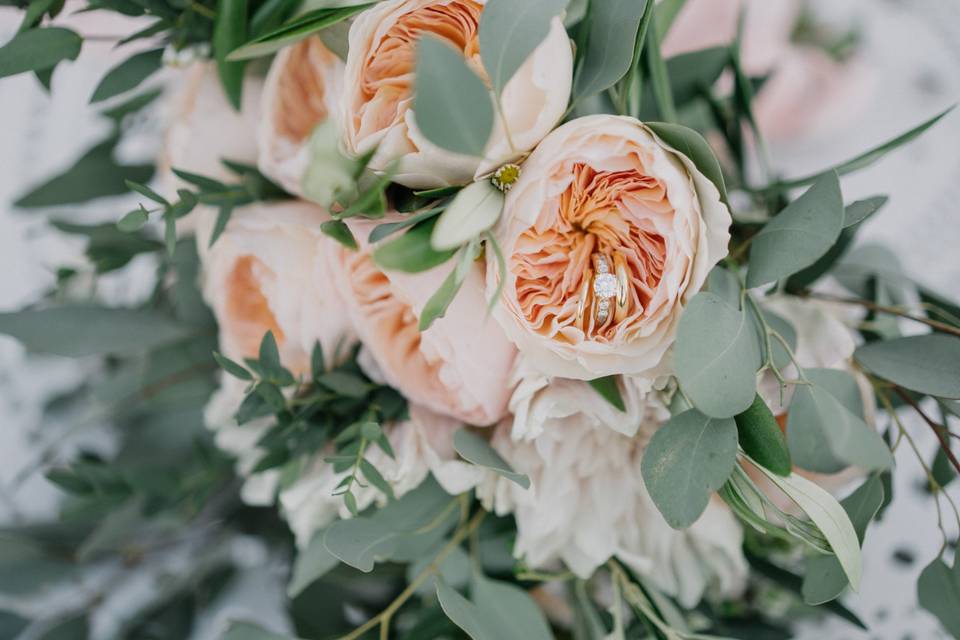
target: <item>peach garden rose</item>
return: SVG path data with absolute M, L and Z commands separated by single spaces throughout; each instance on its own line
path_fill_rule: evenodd
M 418 319 L 423 307 L 453 267 L 452 261 L 423 273 L 412 274 L 381 270 L 372 259 L 372 247 L 365 241 L 374 225 L 367 221 L 351 220 L 351 228 L 360 245 L 359 252 L 338 246 L 330 255 L 332 277 L 344 301 L 346 312 L 376 370 L 368 373 L 396 388 L 412 401 L 440 414 L 453 416 L 473 425 L 490 425 L 504 417 L 510 392 L 507 382 L 516 351 L 497 324 L 482 311 L 486 305 L 482 267 L 478 264 L 471 269 L 461 289 L 445 315 L 424 331 L 419 330 Z
M 535 367 L 549 375 L 587 380 L 616 373 L 654 377 L 665 362 L 685 302 L 702 287 L 711 268 L 726 255 L 731 217 L 716 188 L 690 160 L 665 144 L 641 123 L 628 117 L 597 115 L 571 121 L 551 133 L 524 163 L 522 176 L 510 192 L 495 234 L 507 260 L 503 297 L 494 313 L 506 332 Z M 488 290 L 492 292 L 500 285 L 497 264 L 488 265 Z M 608 297 L 619 290 L 616 302 Z M 623 281 L 612 282 L 615 272 Z
M 377 149 L 370 168 L 383 171 L 398 161 L 394 180 L 409 187 L 426 188 L 465 183 L 521 156 L 535 146 L 560 120 L 566 110 L 572 81 L 573 59 L 571 44 L 559 18 L 554 18 L 548 35 L 507 84 L 500 99 L 503 117 L 497 119 L 483 159 L 451 153 L 432 144 L 418 131 L 412 104 L 417 39 L 424 34 L 437 35 L 463 53 L 472 67 L 485 77 L 480 57 L 478 30 L 484 2 L 480 0 L 385 0 L 359 16 L 351 27 L 341 110 L 345 149 L 356 156 Z

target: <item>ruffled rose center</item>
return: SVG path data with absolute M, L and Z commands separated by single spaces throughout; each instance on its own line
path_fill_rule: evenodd
M 662 182 L 636 169 L 617 171 L 600 171 L 578 162 L 571 169 L 563 168 L 569 183 L 558 198 L 553 199 L 534 225 L 520 235 L 511 258 L 511 269 L 516 278 L 516 293 L 520 308 L 533 329 L 542 335 L 565 341 L 564 328 L 576 327 L 585 338 L 603 342 L 610 342 L 621 330 L 634 328 L 658 310 L 651 304 L 665 269 L 667 246 L 661 230 L 668 227 L 675 213 Z M 612 273 L 615 255 L 625 259 L 628 284 L 626 315 L 617 323 L 614 312 L 615 300 L 610 300 L 610 313 L 605 321 L 599 324 L 595 321 L 593 288 L 594 270 L 592 257 L 596 254 L 604 255 Z M 577 311 L 585 281 L 589 286 L 585 313 L 578 320 Z
M 319 37 L 313 36 L 293 46 L 290 51 L 277 83 L 276 106 L 272 115 L 277 133 L 281 136 L 297 143 L 306 140 L 316 125 L 327 118 L 328 112 L 325 101 L 326 93 L 326 81 L 320 69 L 331 64 L 332 53 L 325 47 Z
M 462 52 L 480 72 L 478 30 L 482 6 L 473 0 L 454 0 L 448 3 L 432 5 L 415 10 L 400 16 L 383 37 L 371 47 L 361 74 L 362 103 L 357 117 L 363 122 L 368 111 L 375 117 L 375 121 L 365 123 L 363 129 L 370 133 L 383 130 L 402 120 L 412 94 L 416 56 L 416 42 L 422 34 L 427 33 L 440 37 Z
M 285 338 L 261 288 L 261 275 L 269 269 L 257 258 L 247 255 L 237 260 L 227 280 L 226 319 L 227 329 L 245 357 L 257 357 L 261 340 L 268 330 L 273 332 L 278 344 L 282 344 Z

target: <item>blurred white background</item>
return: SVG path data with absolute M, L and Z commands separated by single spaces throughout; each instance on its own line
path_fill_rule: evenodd
M 853 155 L 908 128 L 960 100 L 960 4 L 955 0 L 820 0 L 812 3 L 818 16 L 840 27 L 857 26 L 863 37 L 856 63 L 864 91 L 833 105 L 830 112 L 816 118 L 802 137 L 773 140 L 770 147 L 775 166 L 789 176 L 805 173 Z M 62 65 L 54 79 L 51 98 L 29 74 L 0 81 L 0 292 L 0 310 L 11 310 L 34 300 L 54 283 L 57 266 L 82 264 L 81 245 L 48 231 L 45 213 L 14 211 L 9 204 L 24 190 L 65 167 L 109 128 L 87 105 L 89 95 L 106 68 L 122 60 L 106 43 L 87 43 L 78 62 Z M 891 203 L 861 231 L 860 242 L 881 242 L 896 251 L 908 274 L 955 299 L 960 297 L 960 111 L 956 111 L 920 139 L 864 171 L 843 180 L 845 201 L 880 193 L 890 194 Z M 865 578 L 862 591 L 845 601 L 869 623 L 871 631 L 864 634 L 837 620 L 805 627 L 800 638 L 937 638 L 940 633 L 932 617 L 917 609 L 915 589 L 917 573 L 936 555 L 940 545 L 934 502 L 923 489 L 923 471 L 904 446 L 898 452 L 895 501 L 882 522 L 871 527 L 867 537 Z M 50 515 L 55 505 L 55 492 L 36 474 L 13 490 L 10 483 L 35 462 L 38 451 L 61 435 L 47 423 L 42 433 L 37 428 L 42 401 L 83 375 L 74 363 L 55 360 L 28 361 L 18 343 L 0 336 L 0 522 Z M 150 157 L 162 138 L 160 121 L 146 121 L 120 151 L 132 158 Z M 93 207 L 65 207 L 59 216 L 85 220 L 116 220 L 127 204 L 100 201 Z M 133 299 L 143 294 L 143 288 L 115 279 L 104 284 L 116 300 Z M 930 460 L 936 443 L 924 425 L 911 419 L 907 425 Z M 0 41 L 6 41 L 17 28 L 16 13 L 2 8 L 0 12 Z M 100 33 L 118 25 L 87 22 L 82 31 Z M 960 484 L 954 483 L 950 491 L 960 501 Z M 262 594 L 267 586 L 260 584 L 251 592 Z

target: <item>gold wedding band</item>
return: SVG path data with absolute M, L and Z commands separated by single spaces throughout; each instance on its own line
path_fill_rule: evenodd
M 604 324 L 611 318 L 611 298 L 614 306 L 613 317 L 616 322 L 622 321 L 627 316 L 628 288 L 628 279 L 625 259 L 619 254 L 614 255 L 613 273 L 606 255 L 594 254 L 592 258 L 593 269 L 591 274 L 585 274 L 579 296 L 577 314 L 577 321 L 582 320 L 586 313 L 587 305 L 591 306 L 596 326 Z

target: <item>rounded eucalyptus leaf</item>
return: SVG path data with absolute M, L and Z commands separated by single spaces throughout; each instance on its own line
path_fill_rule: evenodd
M 878 376 L 905 388 L 916 392 L 949 399 L 960 399 L 960 338 L 939 334 L 929 334 L 869 343 L 857 349 L 854 356 L 859 363 Z

